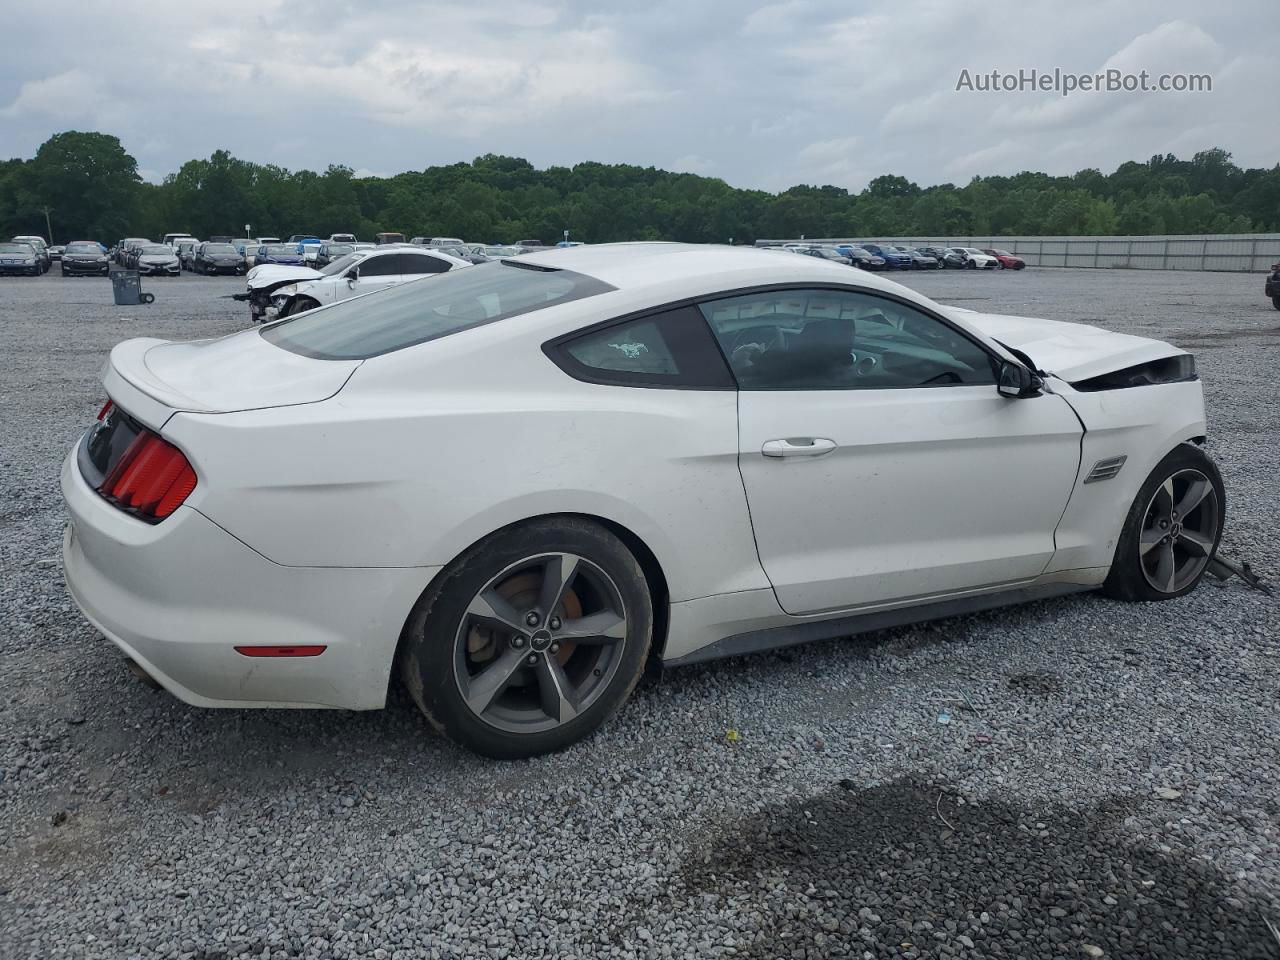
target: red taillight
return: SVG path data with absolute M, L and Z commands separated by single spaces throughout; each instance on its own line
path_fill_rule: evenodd
M 113 401 L 109 398 L 101 408 L 96 419 L 100 421 L 104 420 L 113 407 Z
M 132 442 L 99 487 L 99 492 L 119 506 L 145 519 L 159 520 L 169 516 L 190 494 L 196 486 L 196 477 L 193 469 L 182 452 L 153 433 L 144 430 Z
M 311 657 L 320 655 L 326 649 L 326 645 L 298 645 L 296 646 L 236 646 L 235 648 L 238 653 L 247 657 Z

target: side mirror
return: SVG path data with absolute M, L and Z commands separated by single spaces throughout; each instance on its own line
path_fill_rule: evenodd
M 997 383 L 997 391 L 1001 396 L 1012 399 L 1040 396 L 1042 381 L 1032 372 L 1020 364 L 1010 361 L 1003 361 L 1000 367 Z
M 358 279 L 359 275 L 358 267 L 353 267 L 349 269 L 345 275 L 348 285 L 353 286 Z

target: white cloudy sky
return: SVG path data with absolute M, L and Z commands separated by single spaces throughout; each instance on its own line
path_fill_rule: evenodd
M 796 183 L 832 183 L 858 190 L 879 173 L 898 173 L 925 184 L 1028 169 L 1062 173 L 1170 152 L 1186 157 L 1209 146 L 1224 146 L 1244 166 L 1272 166 L 1280 160 L 1275 103 L 1280 90 L 1280 25 L 1274 0 L 995 3 L 961 0 L 629 0 L 301 0 L 84 2 L 72 4 L 7 3 L 0 69 L 0 156 L 28 156 L 53 131 L 92 128 L 119 135 L 148 178 L 159 179 L 187 160 L 223 147 L 246 159 L 314 169 L 337 163 L 380 174 L 469 159 L 486 151 L 522 156 L 541 166 L 590 160 L 637 163 L 718 176 L 736 185 L 777 190 Z M 1088 73 L 1107 68 L 1212 74 L 1213 92 L 1205 94 L 986 94 L 955 91 L 959 73 L 1034 68 Z

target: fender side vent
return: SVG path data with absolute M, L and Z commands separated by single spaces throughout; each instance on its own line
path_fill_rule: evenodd
M 1109 480 L 1117 476 L 1127 459 L 1127 456 L 1119 456 L 1101 460 L 1096 463 L 1084 480 L 1085 484 Z

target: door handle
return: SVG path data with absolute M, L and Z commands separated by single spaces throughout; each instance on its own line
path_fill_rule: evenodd
M 816 438 L 799 437 L 793 438 L 769 440 L 762 445 L 761 452 L 763 456 L 773 458 L 802 457 L 815 457 L 822 456 L 834 450 L 837 445 L 834 441 L 824 438 Z

